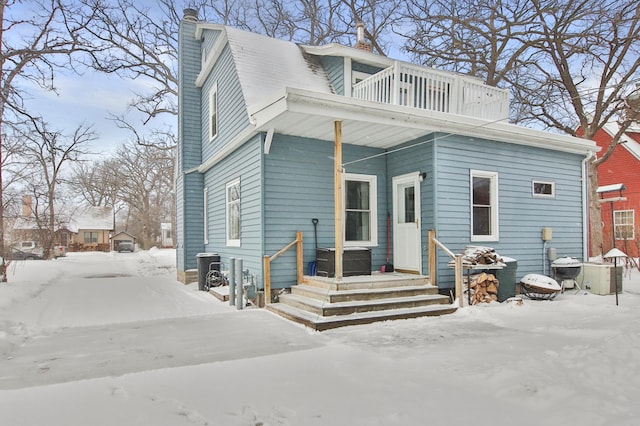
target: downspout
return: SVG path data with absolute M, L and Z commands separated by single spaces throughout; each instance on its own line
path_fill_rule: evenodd
M 587 156 L 582 161 L 582 179 L 583 185 L 582 185 L 583 215 L 583 261 L 588 261 L 589 257 L 589 191 L 588 186 L 589 188 L 588 162 L 595 154 L 589 150 Z

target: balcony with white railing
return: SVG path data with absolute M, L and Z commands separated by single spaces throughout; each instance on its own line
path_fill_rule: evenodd
M 509 90 L 486 85 L 477 79 L 424 67 L 414 66 L 405 63 L 395 62 L 394 65 L 354 85 L 352 92 L 353 98 L 421 109 L 461 115 L 490 120 L 508 119 L 509 107 Z

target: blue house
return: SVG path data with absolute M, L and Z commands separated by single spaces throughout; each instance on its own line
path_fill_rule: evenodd
M 187 9 L 181 24 L 179 50 L 179 134 L 176 183 L 177 213 L 176 240 L 178 279 L 185 282 L 196 278 L 197 252 L 216 252 L 227 265 L 230 257 L 240 258 L 261 289 L 265 280 L 263 258 L 281 250 L 303 232 L 303 264 L 316 260 L 316 247 L 342 247 L 345 251 L 365 249 L 371 270 L 377 270 L 389 260 L 399 271 L 426 275 L 428 266 L 428 230 L 436 230 L 438 240 L 455 253 L 470 245 L 491 246 L 501 255 L 518 259 L 517 276 L 545 271 L 544 249 L 553 246 L 558 254 L 584 259 L 586 250 L 586 160 L 599 148 L 591 141 L 508 124 L 509 91 L 491 87 L 474 78 L 390 59 L 364 49 L 338 45 L 304 46 L 216 24 L 199 22 L 195 11 Z M 270 267 L 272 288 L 288 288 L 298 284 L 295 250 L 281 255 Z M 453 288 L 453 272 L 444 253 L 439 251 L 437 261 L 438 288 Z M 542 241 L 542 228 L 552 228 L 551 241 Z M 341 159 L 336 167 L 336 146 Z

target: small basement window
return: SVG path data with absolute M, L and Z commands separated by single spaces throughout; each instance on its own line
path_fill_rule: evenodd
M 533 180 L 532 183 L 532 192 L 534 197 L 547 198 L 555 198 L 555 183 L 551 181 L 543 181 Z

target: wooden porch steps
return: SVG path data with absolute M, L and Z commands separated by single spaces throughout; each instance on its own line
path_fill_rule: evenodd
M 369 276 L 347 277 L 337 283 L 333 278 L 311 277 L 304 277 L 304 282 L 291 288 L 291 293 L 279 295 L 279 303 L 268 304 L 267 309 L 286 318 L 316 330 L 323 330 L 351 325 L 372 323 L 373 322 L 427 316 L 436 316 L 455 312 L 456 308 L 450 304 L 448 296 L 439 295 L 437 287 L 431 286 L 427 277 L 409 274 L 392 273 L 388 274 L 376 274 Z

